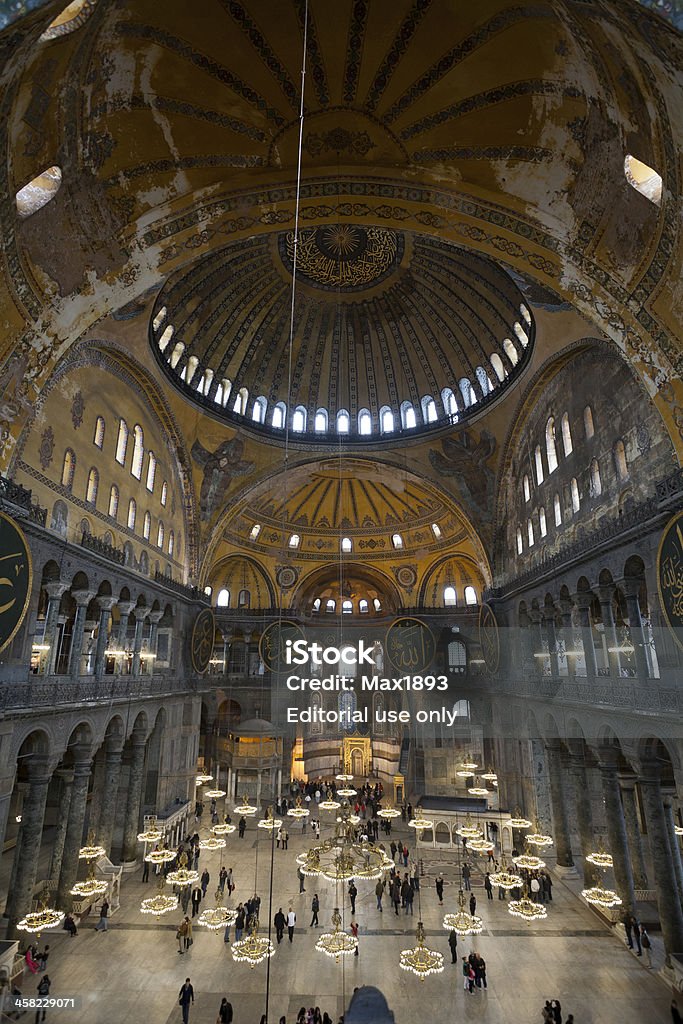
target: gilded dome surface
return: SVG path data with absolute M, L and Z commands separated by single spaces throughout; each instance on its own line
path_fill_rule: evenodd
M 533 318 L 512 278 L 494 262 L 431 236 L 351 223 L 303 228 L 298 241 L 293 333 L 290 358 L 290 320 L 295 249 L 293 233 L 282 232 L 234 243 L 173 275 L 161 290 L 152 313 L 151 342 L 163 369 L 186 396 L 219 416 L 248 423 L 258 428 L 283 433 L 287 427 L 314 440 L 346 434 L 353 436 L 411 433 L 461 420 L 496 398 L 524 367 L 533 337 Z

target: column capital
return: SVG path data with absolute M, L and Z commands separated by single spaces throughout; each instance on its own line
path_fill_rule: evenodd
M 101 612 L 110 612 L 117 603 L 117 598 L 112 596 L 105 596 L 97 596 L 96 600 Z
M 625 577 L 618 581 L 620 587 L 627 598 L 631 598 L 638 597 L 643 581 L 642 579 L 634 577 Z
M 70 584 L 59 581 L 50 582 L 43 585 L 46 592 L 51 599 L 60 598 L 68 588 Z
M 28 770 L 29 784 L 38 783 L 49 781 L 52 776 L 54 769 L 54 761 L 46 754 L 32 754 L 28 760 Z
M 612 583 L 611 584 L 599 585 L 594 588 L 594 591 L 597 595 L 601 604 L 611 604 L 613 598 L 616 591 L 616 584 Z
M 118 605 L 119 611 L 122 617 L 128 616 L 135 605 L 135 601 L 118 601 Z
M 141 607 L 134 607 L 133 612 L 136 621 L 143 621 L 148 615 L 150 611 L 150 607 L 143 606 Z
M 581 591 L 574 594 L 573 599 L 576 606 L 582 611 L 590 609 L 594 596 L 592 592 Z
M 636 765 L 639 783 L 651 785 L 661 785 L 661 764 L 656 758 L 641 758 Z
M 158 624 L 161 620 L 164 614 L 162 610 L 156 610 L 148 612 L 148 617 L 151 623 Z
M 80 589 L 82 590 L 71 591 L 72 596 L 79 607 L 87 606 L 91 600 L 95 597 L 95 592 L 87 589 Z
M 79 760 L 74 763 L 73 771 L 74 781 L 81 780 L 88 778 L 91 774 L 92 760 L 91 758 L 87 758 Z
M 618 777 L 621 788 L 623 790 L 629 791 L 630 790 L 634 791 L 638 780 L 635 775 L 623 772 L 619 772 Z
M 542 612 L 538 609 L 532 608 L 528 609 L 527 613 L 531 621 L 535 625 L 539 625 L 543 617 Z
M 615 777 L 621 765 L 621 757 L 619 749 L 606 744 L 600 744 L 593 749 L 598 762 L 599 769 L 604 773 L 614 773 Z

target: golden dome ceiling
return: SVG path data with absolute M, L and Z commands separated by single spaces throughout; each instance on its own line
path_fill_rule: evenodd
M 402 428 L 409 433 L 458 420 L 497 397 L 525 365 L 533 335 L 532 317 L 515 283 L 506 272 L 489 260 L 430 236 L 360 225 L 340 224 L 303 230 L 297 257 L 297 286 L 290 383 L 289 350 L 293 255 L 293 235 L 285 232 L 248 239 L 219 250 L 172 276 L 157 298 L 152 315 L 152 344 L 163 368 L 186 396 L 227 419 L 242 418 L 283 434 L 287 409 L 290 427 L 315 439 L 326 434 L 393 434 Z

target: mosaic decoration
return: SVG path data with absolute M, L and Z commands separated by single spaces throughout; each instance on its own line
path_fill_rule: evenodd
M 678 645 L 683 647 L 683 512 L 679 512 L 668 524 L 663 533 L 658 552 L 657 563 L 657 579 L 661 606 L 666 621 Z
M 367 155 L 371 149 L 376 148 L 367 131 L 354 131 L 339 127 L 329 131 L 320 133 L 312 132 L 306 135 L 303 145 L 304 150 L 312 156 L 316 157 L 325 152 L 333 152 L 337 153 L 344 152 L 362 156 Z
M 0 511 L 0 591 L 0 652 L 10 644 L 20 627 L 26 614 L 30 600 L 32 579 L 32 565 L 30 552 L 25 536 L 16 522 Z
M 429 459 L 432 466 L 440 475 L 447 477 L 457 476 L 460 487 L 472 504 L 476 506 L 482 517 L 487 522 L 491 520 L 491 514 L 495 474 L 489 463 L 496 450 L 497 443 L 494 437 L 483 429 L 477 441 L 470 430 L 462 430 L 459 434 L 443 439 L 441 443 L 442 452 L 430 448 Z
M 298 570 L 290 566 L 278 567 L 276 574 L 276 579 L 279 587 L 283 590 L 291 589 L 296 584 L 299 574 Z
M 54 452 L 55 442 L 54 433 L 52 427 L 48 426 L 42 433 L 39 449 L 39 457 L 41 468 L 46 471 L 51 464 Z
M 400 264 L 404 248 L 403 235 L 388 229 L 345 224 L 336 224 L 300 231 L 297 259 L 297 274 L 313 284 L 329 288 L 348 290 L 359 290 L 378 283 Z M 281 256 L 289 270 L 293 269 L 294 239 L 293 232 L 280 237 L 279 244 Z
M 203 468 L 203 478 L 200 493 L 200 510 L 203 515 L 210 515 L 223 499 L 227 490 L 235 477 L 247 475 L 253 471 L 255 464 L 243 459 L 244 441 L 238 436 L 228 441 L 224 441 L 213 453 L 206 449 L 197 438 L 191 450 L 192 459 Z
M 417 582 L 417 570 L 416 566 L 405 566 L 392 567 L 398 583 L 409 594 L 411 593 Z
M 82 425 L 85 408 L 85 402 L 81 391 L 79 390 L 75 395 L 72 402 L 71 411 L 71 417 L 74 429 L 78 429 Z

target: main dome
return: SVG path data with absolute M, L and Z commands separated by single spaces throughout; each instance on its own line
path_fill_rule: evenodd
M 509 385 L 526 363 L 535 331 L 531 314 L 511 277 L 494 262 L 431 236 L 366 225 L 343 223 L 302 229 L 298 238 L 293 336 L 290 356 L 290 323 L 295 241 L 290 231 L 235 242 L 173 275 L 161 290 L 152 312 L 150 335 L 153 348 L 169 379 L 189 398 L 220 417 L 267 433 L 318 442 L 413 435 L 465 419 L 493 400 Z

